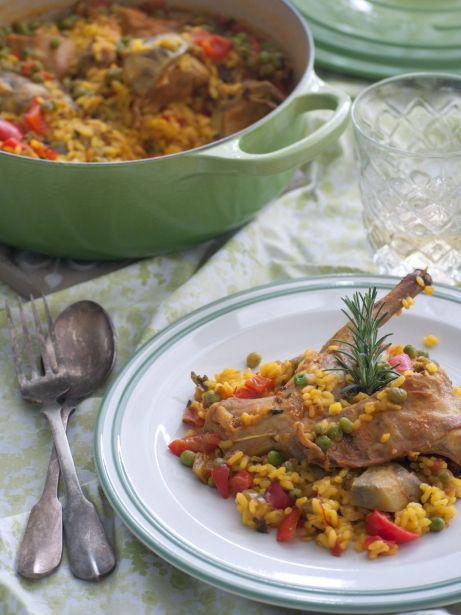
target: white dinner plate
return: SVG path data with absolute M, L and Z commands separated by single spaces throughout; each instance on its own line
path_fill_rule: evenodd
M 294 357 L 307 348 L 319 348 L 344 322 L 342 298 L 374 284 L 381 295 L 396 283 L 396 278 L 353 275 L 304 279 L 273 284 L 237 294 L 208 305 L 175 322 L 142 347 L 123 370 L 104 398 L 96 430 L 96 457 L 99 476 L 110 502 L 131 531 L 151 549 L 172 564 L 198 578 L 222 589 L 264 602 L 319 612 L 371 614 L 449 604 L 461 599 L 461 519 L 455 519 L 447 530 L 403 546 L 397 556 L 371 561 L 351 548 L 338 559 L 312 542 L 276 543 L 275 533 L 261 534 L 244 527 L 232 501 L 222 499 L 215 490 L 202 485 L 168 450 L 168 443 L 185 432 L 181 422 L 184 406 L 194 391 L 189 372 L 212 375 L 227 366 L 242 368 L 247 354 L 256 350 L 265 361 Z M 394 333 L 391 341 L 422 346 L 422 338 L 431 332 L 440 338 L 440 345 L 431 351 L 431 356 L 445 368 L 456 385 L 461 385 L 461 291 L 437 286 L 435 296 L 419 295 L 411 310 L 390 320 L 384 331 Z

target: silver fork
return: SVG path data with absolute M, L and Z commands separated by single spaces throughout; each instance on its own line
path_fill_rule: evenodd
M 22 333 L 22 343 L 18 338 L 17 331 L 10 307 L 6 304 L 6 311 L 10 332 L 15 367 L 21 394 L 28 401 L 42 405 L 41 410 L 48 420 L 53 437 L 55 448 L 66 487 L 66 511 L 65 534 L 70 566 L 74 575 L 84 580 L 95 580 L 111 571 L 115 565 L 115 557 L 95 508 L 93 504 L 84 496 L 79 482 L 62 419 L 60 403 L 69 391 L 69 386 L 66 372 L 60 364 L 50 313 L 46 300 L 43 298 L 47 324 L 46 329 L 39 319 L 35 303 L 31 300 L 33 319 L 33 335 L 30 330 L 26 319 L 22 302 L 19 299 L 19 310 Z M 31 538 L 30 548 L 34 548 L 39 540 L 42 549 L 44 537 L 54 541 L 58 535 L 58 543 L 43 551 L 44 557 L 54 558 L 55 567 L 59 566 L 62 550 L 62 530 L 58 532 L 56 526 L 57 518 L 61 518 L 60 502 L 56 499 L 54 504 L 50 527 L 45 527 L 49 521 L 40 516 L 42 528 L 38 527 Z M 30 553 L 19 553 L 18 566 L 24 565 L 25 577 L 30 570 Z M 48 495 L 55 486 L 46 481 L 43 494 Z M 43 370 L 39 366 L 38 357 L 42 358 Z M 36 345 L 40 349 L 37 355 Z M 37 573 L 35 577 L 44 575 Z

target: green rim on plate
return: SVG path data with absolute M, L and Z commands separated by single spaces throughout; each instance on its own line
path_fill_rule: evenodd
M 357 588 L 322 589 L 293 585 L 268 578 L 263 581 L 243 570 L 238 570 L 224 561 L 217 561 L 184 543 L 179 536 L 169 533 L 167 525 L 147 508 L 136 492 L 126 473 L 121 453 L 121 437 L 124 412 L 133 392 L 148 370 L 166 351 L 190 333 L 225 314 L 278 297 L 342 288 L 350 290 L 372 285 L 386 290 L 394 286 L 396 278 L 381 276 L 364 276 L 352 274 L 327 276 L 271 284 L 239 293 L 207 305 L 178 320 L 142 346 L 122 371 L 105 396 L 98 419 L 95 436 L 95 453 L 98 475 L 109 500 L 130 530 L 148 547 L 172 564 L 199 579 L 225 590 L 253 599 L 278 605 L 334 613 L 363 613 L 372 614 L 412 608 L 438 606 L 452 603 L 461 599 L 461 577 L 452 577 L 430 584 L 385 590 L 361 590 Z M 453 288 L 437 286 L 437 298 L 461 306 L 461 292 Z
M 312 31 L 316 47 L 315 61 L 318 66 L 353 75 L 371 78 L 381 78 L 414 71 L 439 71 L 461 73 L 461 3 L 457 0 L 321 0 L 291 0 L 307 21 Z

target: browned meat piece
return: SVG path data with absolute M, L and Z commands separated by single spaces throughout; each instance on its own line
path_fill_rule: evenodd
M 29 108 L 30 104 L 34 97 L 39 96 L 47 97 L 48 91 L 44 86 L 34 83 L 28 79 L 15 73 L 4 71 L 6 72 L 0 72 L 0 111 L 4 111 L 13 113 L 22 114 Z
M 404 277 L 386 296 L 376 302 L 373 311 L 375 315 L 381 308 L 381 313 L 386 315 L 381 322 L 381 326 L 387 322 L 402 309 L 402 299 L 409 297 L 415 298 L 423 289 L 416 282 L 416 277 L 421 277 L 425 285 L 431 285 L 432 281 L 431 277 L 426 271 L 418 269 Z M 348 322 L 327 341 L 321 349 L 321 353 L 325 352 L 331 344 L 339 343 L 335 340 L 350 341 L 351 335 L 350 323 Z
M 210 75 L 205 65 L 192 55 L 186 53 L 171 65 L 166 68 L 156 83 L 150 94 L 150 98 L 155 102 L 162 106 L 174 101 L 184 101 L 190 98 L 199 88 L 204 87 L 208 84 Z
M 233 440 L 235 449 L 241 449 L 252 455 L 261 455 L 273 448 L 299 458 L 305 457 L 326 467 L 331 464 L 342 467 L 358 468 L 381 464 L 412 452 L 438 454 L 449 458 L 461 466 L 461 399 L 455 395 L 452 384 L 444 371 L 440 369 L 433 375 L 418 372 L 407 376 L 403 387 L 407 392 L 407 397 L 400 410 L 388 409 L 377 411 L 371 421 L 363 421 L 359 428 L 331 445 L 325 454 L 305 435 L 313 432 L 315 424 L 327 417 L 330 423 L 338 422 L 342 416 L 354 422 L 363 413 L 365 404 L 372 402 L 380 404 L 377 394 L 344 409 L 340 416 L 317 416 L 313 418 L 304 416 L 302 395 L 295 390 L 289 398 L 281 399 L 278 395 L 256 400 L 242 400 L 231 398 L 214 404 L 209 410 L 204 430 L 219 432 L 223 440 Z M 243 412 L 252 415 L 260 415 L 261 407 L 265 408 L 261 418 L 251 426 L 242 425 L 240 417 Z M 390 433 L 390 439 L 383 444 L 380 440 L 383 433 Z M 277 414 L 273 414 L 274 410 L 283 410 Z
M 198 89 L 207 85 L 210 77 L 209 71 L 202 62 L 187 52 L 188 45 L 179 35 L 169 34 L 144 41 L 143 48 L 134 50 L 128 49 L 125 54 L 123 72 L 124 80 L 139 95 L 146 96 L 160 108 L 172 102 L 184 101 L 190 98 Z M 168 45 L 163 45 L 164 40 L 168 38 Z
M 189 45 L 178 35 L 170 33 L 148 39 L 143 41 L 141 46 L 137 45 L 126 50 L 123 57 L 123 71 L 124 81 L 132 87 L 135 92 L 140 95 L 151 94 L 158 85 L 159 79 L 163 77 L 162 83 L 165 82 L 165 75 L 167 68 L 177 61 L 188 49 Z
M 34 35 L 9 34 L 6 38 L 7 45 L 16 53 L 21 54 L 24 49 L 31 49 L 34 57 L 43 62 L 46 69 L 54 74 L 60 79 L 70 74 L 76 63 L 78 58 L 77 48 L 73 40 L 69 38 L 60 36 L 53 35 L 43 29 L 38 29 Z
M 204 430 L 218 432 L 224 440 L 234 441 L 234 447 L 256 455 L 264 454 L 273 448 L 299 458 L 306 457 L 311 461 L 327 467 L 331 465 L 355 468 L 366 467 L 383 463 L 413 452 L 438 454 L 449 458 L 461 466 L 461 399 L 455 395 L 452 384 L 443 369 L 439 368 L 435 374 L 429 374 L 424 368 L 426 359 L 420 359 L 419 371 L 407 375 L 402 387 L 408 394 L 399 411 L 380 398 L 379 392 L 344 409 L 340 415 L 329 416 L 327 411 L 312 418 L 306 415 L 301 392 L 291 382 L 274 396 L 253 400 L 230 398 L 210 406 Z M 364 413 L 365 404 L 375 402 L 377 409 L 371 421 L 361 421 L 359 427 L 350 434 L 345 434 L 341 440 L 334 442 L 325 453 L 312 440 L 315 424 L 324 418 L 334 424 L 343 416 L 354 422 Z M 415 281 L 417 276 L 422 276 L 426 284 L 430 284 L 430 278 L 425 272 L 417 271 L 405 278 L 380 301 L 388 319 L 400 309 L 402 299 L 415 295 L 423 289 Z M 347 340 L 349 336 L 349 326 L 341 328 L 313 359 L 322 369 L 331 365 L 331 354 L 327 348 L 333 339 Z M 380 442 L 383 433 L 391 434 L 388 441 Z M 250 416 L 250 421 L 241 419 L 243 412 Z M 300 370 L 307 362 L 301 362 Z
M 222 104 L 216 113 L 213 121 L 217 128 L 219 133 L 225 136 L 232 134 L 241 130 L 254 123 L 266 115 L 280 104 L 285 98 L 284 94 L 274 85 L 267 81 L 258 81 L 248 80 L 243 83 L 241 92 L 236 96 Z
M 245 399 L 231 398 L 215 404 L 209 408 L 204 430 L 217 432 L 221 434 L 223 440 L 232 440 L 234 447 L 253 455 L 263 454 L 269 450 L 276 448 L 286 448 L 293 432 L 293 420 L 291 415 L 276 407 L 276 398 L 272 396 L 258 399 Z M 240 416 L 243 412 L 260 415 L 264 418 L 254 425 L 242 427 Z M 280 437 L 284 440 L 283 444 L 279 443 Z
M 335 465 L 346 467 L 364 467 L 383 463 L 391 459 L 404 456 L 413 451 L 441 455 L 449 458 L 461 466 L 461 399 L 455 395 L 451 381 L 443 370 L 439 369 L 433 376 L 423 372 L 407 376 L 401 388 L 405 389 L 408 395 L 400 410 L 386 410 L 375 413 L 372 421 L 362 423 L 359 429 L 331 446 L 327 453 L 328 460 Z M 365 401 L 344 410 L 342 415 L 355 420 L 363 411 Z M 380 442 L 382 433 L 390 433 L 390 440 L 384 444 Z
M 116 5 L 113 9 L 116 15 L 119 17 L 123 33 L 125 35 L 141 38 L 147 38 L 165 33 L 176 32 L 179 26 L 178 20 L 174 20 L 151 17 L 141 10 L 136 8 Z

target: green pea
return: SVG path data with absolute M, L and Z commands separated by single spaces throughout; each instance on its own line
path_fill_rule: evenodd
M 445 469 L 442 469 L 438 474 L 438 478 L 444 482 L 448 482 L 450 480 L 451 476 L 449 471 Z
M 248 37 L 247 33 L 243 32 L 238 32 L 240 33 L 235 34 L 233 38 L 236 43 L 243 44 L 247 44 L 248 42 Z
M 40 22 L 38 21 L 30 21 L 28 24 L 29 30 L 33 32 L 37 30 L 40 26 Z
M 283 455 L 278 451 L 276 450 L 271 450 L 268 454 L 267 456 L 267 460 L 269 464 L 273 465 L 275 467 L 279 467 L 283 463 L 284 459 Z
M 56 110 L 56 102 L 53 100 L 46 100 L 42 102 L 40 106 L 46 112 L 51 112 L 55 110 Z
M 273 63 L 276 69 L 281 69 L 283 68 L 285 63 L 284 59 L 282 55 L 279 54 L 274 57 Z
M 430 518 L 431 523 L 430 527 L 430 531 L 434 532 L 438 532 L 444 529 L 445 527 L 445 523 L 444 519 L 438 516 L 435 516 Z
M 192 467 L 194 463 L 195 458 L 195 454 L 194 452 L 189 450 L 186 450 L 181 453 L 180 458 L 180 462 L 184 465 L 188 467 Z
M 202 398 L 202 402 L 204 407 L 207 408 L 212 405 L 212 404 L 221 400 L 220 396 L 217 392 L 213 391 L 207 391 L 203 394 Z
M 159 147 L 157 143 L 155 141 L 149 140 L 143 144 L 145 150 L 147 154 L 151 154 L 160 152 L 159 151 Z
M 353 423 L 346 417 L 341 417 L 339 421 L 339 425 L 343 433 L 350 434 L 354 429 Z
M 327 436 L 333 441 L 341 438 L 342 436 L 342 431 L 340 426 L 338 423 L 334 423 L 328 428 L 327 432 Z
M 264 41 L 261 46 L 263 50 L 268 51 L 273 51 L 275 47 L 274 43 L 273 43 L 269 41 Z
M 302 491 L 300 488 L 296 487 L 289 491 L 289 494 L 292 499 L 296 499 L 302 496 Z
M 115 68 L 109 68 L 106 73 L 106 80 L 109 84 L 110 83 L 114 80 L 120 80 L 122 76 L 122 69 L 114 67 Z
M 417 349 L 416 351 L 416 355 L 418 356 L 422 356 L 428 358 L 429 358 L 429 353 L 426 351 L 425 350 Z
M 314 430 L 316 434 L 320 435 L 325 434 L 328 428 L 327 426 L 326 429 L 323 423 L 324 422 L 319 422 L 314 426 Z
M 58 22 L 58 25 L 60 29 L 68 29 L 72 28 L 77 18 L 76 16 L 69 16 L 62 19 Z
M 415 359 L 417 355 L 417 351 L 415 347 L 411 345 L 406 345 L 404 348 L 404 353 L 408 355 L 411 359 Z
M 275 67 L 271 64 L 264 64 L 260 67 L 259 71 L 259 75 L 262 77 L 269 77 L 273 75 L 275 71 Z
M 307 385 L 309 380 L 308 376 L 306 372 L 300 372 L 296 374 L 295 373 L 294 380 L 295 386 L 299 387 Z
M 259 54 L 259 59 L 261 63 L 262 64 L 271 63 L 273 58 L 273 56 L 271 52 L 267 50 L 262 50 Z
M 246 363 L 249 368 L 255 368 L 260 364 L 261 360 L 261 355 L 256 352 L 252 352 L 247 355 L 246 359 Z
M 49 44 L 50 48 L 54 50 L 58 48 L 59 47 L 61 43 L 61 39 L 57 37 L 54 37 L 50 39 Z
M 29 58 L 32 54 L 33 53 L 31 49 L 26 47 L 22 50 L 21 55 L 22 58 L 25 59 Z
M 31 80 L 35 83 L 42 83 L 44 82 L 44 78 L 42 74 L 38 73 L 33 73 L 31 76 Z
M 28 30 L 27 25 L 23 22 L 15 22 L 13 25 L 13 30 L 16 34 L 20 34 L 24 35 L 29 33 Z
M 332 443 L 331 439 L 326 435 L 321 435 L 316 438 L 316 443 L 324 452 L 328 450 Z
M 32 64 L 31 67 L 31 72 L 34 73 L 42 71 L 44 69 L 43 65 L 44 64 L 40 61 L 35 60 Z
M 392 387 L 394 388 L 390 388 L 387 392 L 387 399 L 392 403 L 399 404 L 404 402 L 407 398 L 407 391 L 398 387 Z

